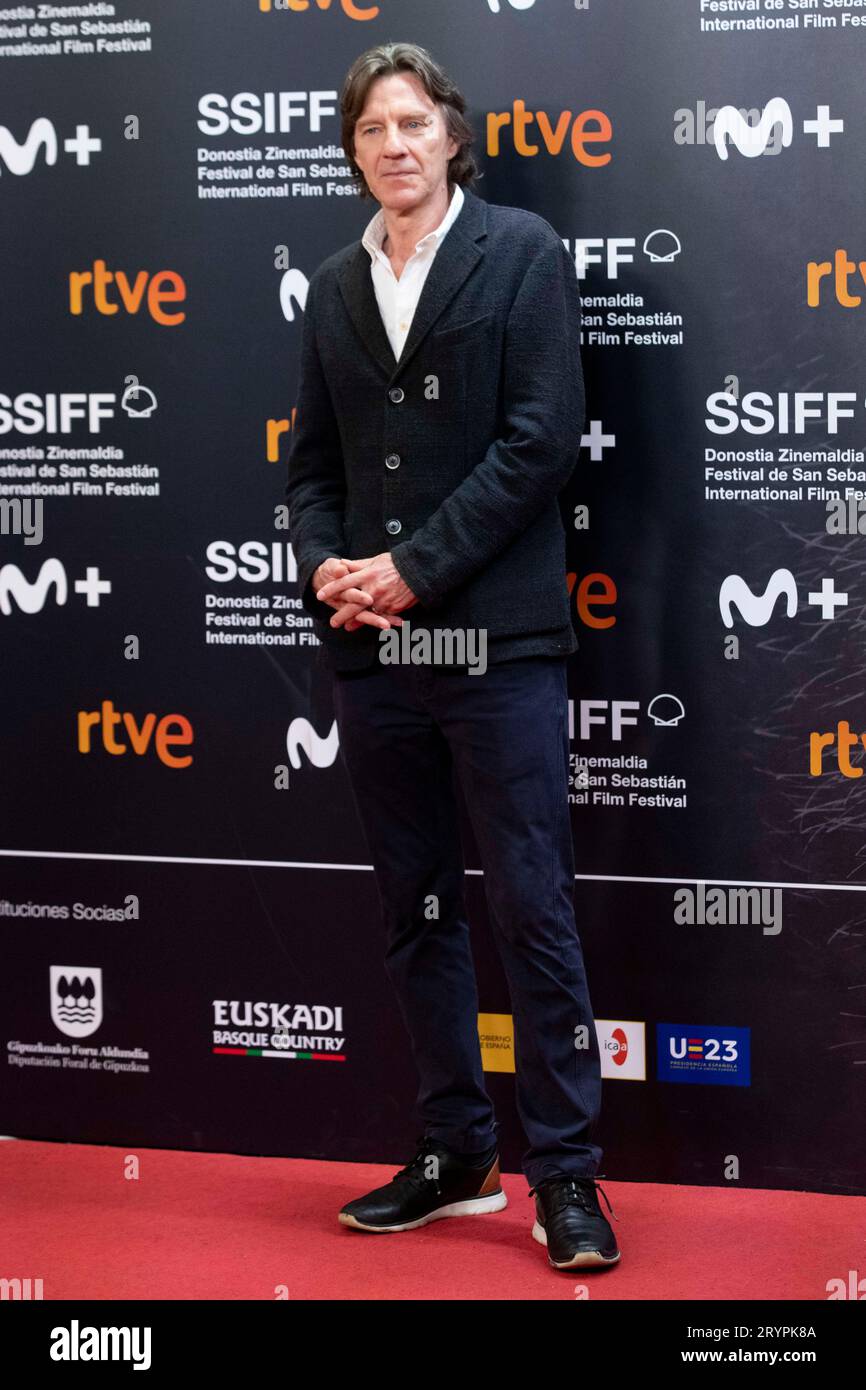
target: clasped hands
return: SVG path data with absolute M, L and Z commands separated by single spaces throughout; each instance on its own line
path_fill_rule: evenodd
M 348 632 L 365 625 L 377 627 L 383 630 L 403 624 L 398 612 L 418 603 L 417 598 L 402 578 L 393 563 L 390 553 L 386 551 L 370 558 L 359 559 L 327 558 L 317 569 L 312 578 L 312 588 L 317 598 L 336 609 L 329 623 L 334 629 L 343 625 Z

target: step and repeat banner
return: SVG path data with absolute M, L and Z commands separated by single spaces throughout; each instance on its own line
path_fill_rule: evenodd
M 602 1173 L 619 1179 L 863 1193 L 866 1062 L 866 696 L 864 690 L 866 481 L 865 2 L 835 0 L 165 0 L 0 5 L 0 520 L 2 687 L 0 833 L 0 1129 L 17 1137 L 405 1163 L 417 1132 L 414 1065 L 385 969 L 378 897 L 339 748 L 327 668 L 300 599 L 284 504 L 307 285 L 320 261 L 359 237 L 377 206 L 358 197 L 340 141 L 339 90 L 359 53 L 386 40 L 423 43 L 466 93 L 483 198 L 543 215 L 573 256 L 582 296 L 587 413 L 579 464 L 561 499 L 577 652 L 570 660 L 570 810 L 576 857 L 575 901 L 603 1060 Z M 461 806 L 487 1080 L 501 1122 L 504 1166 L 517 1171 L 525 1144 L 516 1113 L 509 997 L 485 910 L 483 867 Z

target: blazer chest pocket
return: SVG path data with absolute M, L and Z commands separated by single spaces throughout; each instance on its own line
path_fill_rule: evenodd
M 432 335 L 432 339 L 436 346 L 451 348 L 474 339 L 485 331 L 494 319 L 495 315 L 492 311 L 473 319 L 447 328 L 434 331 Z

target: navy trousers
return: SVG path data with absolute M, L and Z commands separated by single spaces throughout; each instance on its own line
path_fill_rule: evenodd
M 424 1133 L 463 1154 L 480 1153 L 496 1141 L 498 1125 L 484 1083 L 477 1022 L 479 1005 L 464 898 L 464 865 L 453 777 L 458 777 L 481 857 L 490 918 L 509 987 L 514 1025 L 517 1107 L 529 1146 L 521 1163 L 530 1186 L 554 1174 L 594 1176 L 603 1151 L 591 1141 L 601 1103 L 600 1057 L 574 912 L 574 861 L 567 801 L 568 747 L 566 657 L 526 657 L 490 665 L 481 676 L 433 665 L 382 665 L 377 661 L 368 673 L 334 673 L 334 703 L 342 751 L 375 872 L 385 930 L 385 965 L 407 1027 L 420 1079 L 418 1110 Z

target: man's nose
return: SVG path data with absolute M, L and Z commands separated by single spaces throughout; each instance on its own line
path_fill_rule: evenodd
M 397 155 L 401 154 L 405 148 L 403 136 L 397 125 L 386 128 L 384 148 L 385 153 Z

